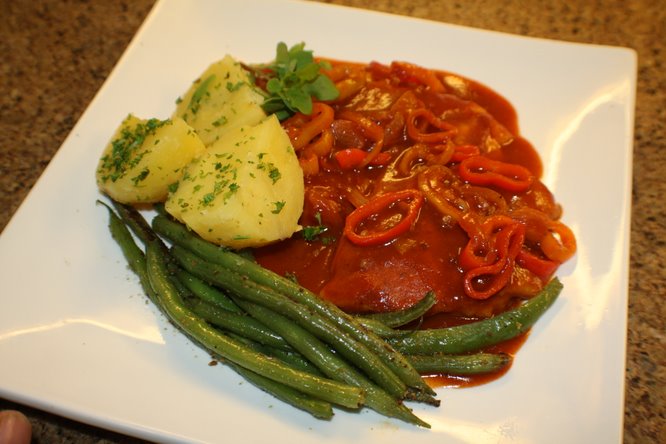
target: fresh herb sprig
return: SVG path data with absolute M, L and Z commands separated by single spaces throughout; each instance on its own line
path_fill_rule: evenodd
M 275 60 L 269 64 L 256 67 L 253 72 L 256 78 L 265 82 L 265 90 L 267 97 L 262 106 L 267 113 L 276 115 L 278 119 L 283 120 L 297 112 L 300 112 L 307 115 L 311 114 L 313 106 L 312 97 L 321 100 L 331 100 L 337 98 L 339 93 L 335 85 L 328 77 L 321 73 L 321 69 L 330 69 L 330 64 L 324 61 L 315 61 L 312 51 L 305 50 L 305 43 L 300 43 L 288 48 L 284 42 L 280 42 L 277 46 Z

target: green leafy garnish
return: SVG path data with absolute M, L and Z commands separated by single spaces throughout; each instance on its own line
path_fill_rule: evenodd
M 213 74 L 208 77 L 202 81 L 194 92 L 190 100 L 188 107 L 195 115 L 198 111 L 202 100 L 208 93 L 208 89 L 211 84 L 215 79 L 216 76 Z
M 139 164 L 143 157 L 150 152 L 150 147 L 145 147 L 144 142 L 147 137 L 154 135 L 157 129 L 164 125 L 172 123 L 170 120 L 160 120 L 152 118 L 144 122 L 138 122 L 133 128 L 124 124 L 129 117 L 123 122 L 123 126 L 119 136 L 111 142 L 112 148 L 111 152 L 101 158 L 101 164 L 99 168 L 99 172 L 101 176 L 101 181 L 105 183 L 110 180 L 115 182 L 126 174 Z M 149 172 L 146 168 L 140 174 L 132 179 L 135 186 L 147 177 Z
M 322 224 L 321 213 L 317 212 L 315 215 L 318 225 L 307 226 L 303 227 L 302 234 L 303 239 L 309 242 L 313 242 L 317 240 L 320 235 L 328 231 L 328 227 Z M 323 243 L 327 244 L 329 239 L 322 237 L 321 239 Z
M 339 93 L 335 85 L 328 77 L 321 73 L 321 69 L 330 69 L 330 64 L 324 61 L 316 62 L 311 51 L 305 49 L 305 43 L 300 43 L 288 48 L 284 42 L 280 42 L 277 47 L 275 60 L 270 64 L 257 68 L 254 73 L 256 77 L 265 80 L 265 88 L 268 96 L 261 107 L 269 114 L 276 114 L 279 119 L 283 120 L 297 112 L 309 115 L 312 111 L 312 97 L 322 100 L 331 100 L 337 98 Z
M 284 201 L 275 201 L 277 202 L 273 202 L 273 205 L 276 207 L 270 212 L 274 214 L 279 214 L 282 210 L 286 204 L 286 202 Z

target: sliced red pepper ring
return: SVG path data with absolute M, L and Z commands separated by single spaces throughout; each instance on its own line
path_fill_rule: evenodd
M 461 161 L 459 167 L 459 174 L 462 179 L 472 184 L 486 186 L 496 186 L 503 189 L 514 192 L 519 192 L 526 191 L 531 185 L 534 180 L 533 174 L 526 168 L 520 165 L 499 161 L 481 155 L 469 157 Z
M 362 165 L 368 153 L 361 149 L 357 148 L 349 148 L 338 151 L 334 154 L 334 158 L 342 169 L 346 170 L 356 168 Z
M 391 155 L 387 152 L 380 152 L 367 164 L 374 166 L 381 166 L 389 164 L 391 160 Z
M 547 282 L 552 276 L 560 265 L 560 263 L 546 259 L 541 258 L 524 248 L 523 247 L 516 257 L 516 263 L 520 266 L 528 270 L 538 277 L 543 282 Z
M 410 112 L 407 117 L 406 124 L 407 133 L 412 140 L 424 143 L 443 143 L 457 133 L 457 128 L 453 125 L 441 119 L 433 114 L 429 109 L 423 108 L 417 108 Z M 419 126 L 417 120 L 422 120 L 429 126 L 441 130 L 429 132 Z
M 319 163 L 319 158 L 313 153 L 306 153 L 298 158 L 299 164 L 305 176 L 313 176 L 319 173 L 320 168 Z
M 527 232 L 526 236 L 529 241 L 538 246 L 546 259 L 560 264 L 571 258 L 575 253 L 577 249 L 577 245 L 575 235 L 569 227 L 560 221 L 552 219 L 542 212 L 535 209 L 527 208 L 522 208 L 513 212 L 512 217 L 526 226 Z
M 460 145 L 455 147 L 453 153 L 450 160 L 452 162 L 460 162 L 465 159 L 469 157 L 475 156 L 480 154 L 480 149 L 475 145 Z
M 372 148 L 367 154 L 359 166 L 363 167 L 371 163 L 381 152 L 384 142 L 384 131 L 382 127 L 360 112 L 349 110 L 341 110 L 338 115 L 340 119 L 352 121 L 357 124 L 365 137 L 373 142 Z
M 467 233 L 469 240 L 465 246 L 461 251 L 459 257 L 459 263 L 463 270 L 468 270 L 489 265 L 497 260 L 496 253 L 493 251 L 491 243 L 492 239 L 488 239 L 487 234 L 479 220 L 473 213 L 466 213 L 457 221 L 462 229 Z
M 458 199 L 458 183 L 459 181 L 450 169 L 443 165 L 434 165 L 422 170 L 417 177 L 417 183 L 419 188 L 424 194 L 429 204 L 431 205 L 444 216 L 454 221 L 459 222 L 462 217 L 467 213 L 469 209 L 466 204 Z
M 564 224 L 558 221 L 551 221 L 549 225 L 549 233 L 541 239 L 540 246 L 545 256 L 549 259 L 556 262 L 563 263 L 574 255 L 577 249 L 576 239 L 570 228 Z
M 321 102 L 314 102 L 311 115 L 305 115 L 301 113 L 297 113 L 282 124 L 290 138 L 294 149 L 298 151 L 309 144 L 326 129 L 328 129 L 333 121 L 335 112 L 331 106 Z
M 469 241 L 461 251 L 459 259 L 460 265 L 464 271 L 463 280 L 465 293 L 470 297 L 476 299 L 487 299 L 503 288 L 509 281 L 513 272 L 516 258 L 523 246 L 525 237 L 525 226 L 505 215 L 497 215 L 488 217 L 481 221 L 477 215 L 465 214 L 459 221 L 461 227 L 469 235 Z
M 519 223 L 515 223 L 501 229 L 495 238 L 493 248 L 497 260 L 491 264 L 473 268 L 465 272 L 463 279 L 463 283 L 465 292 L 468 296 L 474 299 L 486 299 L 492 296 L 501 290 L 510 281 L 516 262 L 516 258 L 522 249 L 524 241 L 525 230 L 523 225 Z M 483 281 L 482 287 L 478 284 Z
M 364 166 L 369 153 L 359 148 L 348 148 L 336 152 L 333 156 L 341 168 L 345 170 L 362 167 Z M 383 152 L 379 152 L 368 164 L 373 166 L 386 165 L 390 160 L 390 154 Z
M 396 74 L 399 78 L 403 80 L 422 84 L 429 88 L 432 92 L 445 92 L 445 87 L 434 71 L 420 66 L 405 62 L 396 61 L 392 62 L 390 67 L 392 72 Z
M 331 130 L 327 128 L 322 131 L 321 134 L 305 147 L 304 151 L 309 151 L 313 152 L 316 156 L 324 156 L 328 154 L 331 150 L 333 146 L 333 135 Z
M 384 244 L 393 240 L 409 230 L 417 219 L 419 212 L 424 200 L 423 196 L 418 190 L 410 189 L 387 193 L 373 198 L 365 204 L 359 207 L 347 216 L 344 229 L 344 234 L 353 244 L 361 246 L 374 246 Z M 398 222 L 385 229 L 376 232 L 364 233 L 360 233 L 357 231 L 363 222 L 396 203 L 403 201 L 407 201 L 407 211 Z
M 501 215 L 497 215 L 488 217 L 484 220 L 479 216 L 472 213 L 465 213 L 458 222 L 463 230 L 467 233 L 469 240 L 465 247 L 461 250 L 459 258 L 460 265 L 464 270 L 468 271 L 475 268 L 484 267 L 497 262 L 506 252 L 502 250 L 508 247 L 503 236 L 511 235 L 517 228 L 519 223 L 507 216 Z M 524 227 L 519 229 L 524 233 Z

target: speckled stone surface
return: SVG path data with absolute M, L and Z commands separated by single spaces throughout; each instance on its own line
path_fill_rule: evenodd
M 635 49 L 639 57 L 633 176 L 633 196 L 624 439 L 625 443 L 649 443 L 666 442 L 666 273 L 666 179 L 666 5 L 660 0 L 614 1 L 555 0 L 551 2 L 511 0 L 499 2 L 491 0 L 335 0 L 327 2 L 524 35 L 588 43 L 623 46 Z M 153 4 L 152 0 L 128 0 L 109 2 L 98 0 L 36 0 L 15 2 L 0 1 L 0 195 L 0 229 L 4 228 L 113 67 Z M 34 426 L 34 443 L 96 443 L 141 442 L 0 399 L 0 408 L 18 408 L 28 415 Z

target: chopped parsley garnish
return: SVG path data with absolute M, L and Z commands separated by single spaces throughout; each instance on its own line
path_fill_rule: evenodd
M 150 172 L 150 171 L 146 166 L 139 174 L 131 179 L 134 185 L 134 186 L 138 186 L 139 182 L 140 182 L 146 179 Z
M 228 120 L 226 116 L 221 116 L 221 117 L 214 121 L 212 123 L 213 126 L 218 127 L 223 125 L 227 123 Z
M 328 227 L 322 224 L 321 213 L 318 212 L 314 215 L 319 225 L 311 226 L 307 226 L 303 227 L 301 234 L 304 240 L 311 242 L 318 240 L 319 236 L 327 231 L 328 231 Z M 323 237 L 319 239 L 326 244 L 330 242 L 333 239 L 328 237 Z
M 211 83 L 215 80 L 216 76 L 212 74 L 201 82 L 197 88 L 192 95 L 188 107 L 194 115 L 198 112 L 201 102 L 204 97 L 209 94 L 208 89 Z
M 216 195 L 214 192 L 210 192 L 210 193 L 205 194 L 201 201 L 201 203 L 203 206 L 207 206 L 211 204 L 214 199 L 215 199 Z
M 226 83 L 226 88 L 229 92 L 233 92 L 236 91 L 242 87 L 245 83 L 244 81 L 239 81 L 235 83 L 229 82 Z
M 281 173 L 279 169 L 271 162 L 263 162 L 263 161 L 258 164 L 256 169 L 266 171 L 273 184 L 275 184 L 281 177 Z
M 124 126 L 120 132 L 119 136 L 111 142 L 111 152 L 102 157 L 100 168 L 102 182 L 110 181 L 115 182 L 129 171 L 136 167 L 144 156 L 151 151 L 142 146 L 149 135 L 154 135 L 156 130 L 160 127 L 172 121 L 168 120 L 161 120 L 152 118 L 146 121 L 137 123 L 134 127 Z M 135 185 L 146 178 L 149 173 L 148 169 L 145 169 L 132 179 Z
M 276 207 L 270 212 L 274 214 L 279 214 L 282 210 L 286 204 L 286 202 L 284 201 L 275 201 L 277 202 L 273 202 L 273 205 Z
M 168 186 L 168 192 L 170 193 L 174 193 L 177 191 L 179 184 L 179 182 L 174 182 Z

